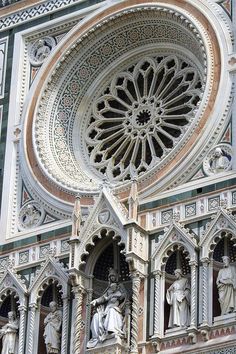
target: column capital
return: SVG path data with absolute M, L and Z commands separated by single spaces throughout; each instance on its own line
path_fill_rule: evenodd
M 26 312 L 27 310 L 27 306 L 25 305 L 20 305 L 18 308 L 19 312 Z
M 154 269 L 153 274 L 156 278 L 157 276 L 162 277 L 163 273 L 163 271 L 159 270 L 155 270 Z
M 198 266 L 198 262 L 195 260 L 191 260 L 193 261 L 189 261 L 189 264 L 191 267 L 196 266 L 197 267 Z
M 204 257 L 200 259 L 200 260 L 203 266 L 204 264 L 207 265 L 211 262 L 210 261 L 209 257 Z
M 31 310 L 35 310 L 34 311 L 38 309 L 38 305 L 35 303 L 30 303 L 29 305 L 29 309 Z

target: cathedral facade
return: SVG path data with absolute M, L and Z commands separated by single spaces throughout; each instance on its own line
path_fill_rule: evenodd
M 0 226 L 0 354 L 175 354 L 180 353 L 203 354 L 236 354 L 236 99 L 235 94 L 236 74 L 236 0 L 0 0 L 0 124 L 1 130 L 0 153 L 0 187 L 1 203 Z

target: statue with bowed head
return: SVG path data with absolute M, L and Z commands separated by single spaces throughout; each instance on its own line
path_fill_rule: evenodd
M 2 338 L 2 349 L 1 354 L 17 354 L 18 340 L 18 329 L 19 327 L 15 312 L 11 311 L 9 312 L 8 313 L 8 323 L 3 326 L 0 330 L 0 338 Z
M 102 296 L 92 301 L 91 304 L 95 309 L 95 312 L 92 319 L 91 324 L 91 328 L 92 337 L 87 344 L 87 348 L 94 348 L 99 342 L 101 343 L 112 336 L 116 335 L 120 337 L 124 336 L 123 328 L 124 326 L 124 321 L 123 310 L 127 297 L 124 288 L 118 283 L 117 279 L 118 277 L 116 273 L 113 268 L 110 268 L 108 277 L 109 285 L 105 291 Z
M 218 290 L 220 307 L 221 307 L 221 315 L 223 315 L 236 311 L 236 303 L 235 299 L 236 295 L 236 271 L 234 266 L 230 265 L 230 259 L 227 255 L 222 257 L 224 265 L 224 268 L 219 271 L 216 282 Z
M 190 322 L 190 304 L 191 298 L 190 287 L 188 279 L 183 276 L 181 269 L 176 269 L 174 272 L 176 279 L 173 283 L 167 290 L 166 296 L 167 302 L 170 306 L 170 312 L 168 328 L 180 327 L 185 328 L 189 326 Z

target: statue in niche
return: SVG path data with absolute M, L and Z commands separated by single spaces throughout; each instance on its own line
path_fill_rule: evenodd
M 221 309 L 221 315 L 223 315 L 236 311 L 236 305 L 235 301 L 236 291 L 236 274 L 235 267 L 231 265 L 230 264 L 230 258 L 227 256 L 223 256 L 222 259 L 224 264 L 224 268 L 219 271 L 216 282 L 218 290 L 219 296 L 219 301 Z
M 49 354 L 56 353 L 56 354 L 60 353 L 61 332 L 62 316 L 62 311 L 58 309 L 57 303 L 55 301 L 51 301 L 49 305 L 50 309 L 50 312 L 46 317 L 44 321 L 45 328 L 44 329 L 44 338 L 47 351 L 47 354 Z
M 2 349 L 1 354 L 17 354 L 18 348 L 18 331 L 19 327 L 15 312 L 11 311 L 9 312 L 8 313 L 8 323 L 4 325 L 0 331 L 0 338 L 2 338 Z
M 190 306 L 191 296 L 190 287 L 188 279 L 183 276 L 181 269 L 176 269 L 174 273 L 176 278 L 174 282 L 167 290 L 166 296 L 167 302 L 170 306 L 170 312 L 168 328 L 180 327 L 185 328 L 189 326 L 190 322 Z
M 228 158 L 222 154 L 224 153 L 220 147 L 217 147 L 214 152 L 214 154 L 210 162 L 210 170 L 211 168 L 212 172 L 217 173 L 225 171 L 229 166 L 230 162 Z
M 91 328 L 92 337 L 87 344 L 87 348 L 94 348 L 98 343 L 102 343 L 107 339 L 114 337 L 116 335 L 120 337 L 124 337 L 124 327 L 125 319 L 123 314 L 125 305 L 127 299 L 127 295 L 124 288 L 123 289 L 122 284 L 118 284 L 117 278 L 118 278 L 117 274 L 113 268 L 110 268 L 108 277 L 109 285 L 105 291 L 102 296 L 92 301 L 91 304 L 95 308 L 95 312 L 92 319 L 91 324 Z

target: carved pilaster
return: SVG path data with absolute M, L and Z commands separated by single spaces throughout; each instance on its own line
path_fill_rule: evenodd
M 19 345 L 18 354 L 24 354 L 24 349 L 25 333 L 26 321 L 26 317 L 27 307 L 24 305 L 20 305 L 18 309 L 20 314 L 19 333 Z
M 202 319 L 203 325 L 208 325 L 208 299 L 209 283 L 208 279 L 209 269 L 209 260 L 210 259 L 206 258 L 202 260 Z
M 160 311 L 161 293 L 161 272 L 159 271 L 155 271 L 157 272 L 154 272 L 155 279 L 154 290 L 154 335 L 159 335 L 161 334 Z
M 27 354 L 33 354 L 33 343 L 34 337 L 35 321 L 35 317 L 37 308 L 38 308 L 36 304 L 30 304 L 29 309 L 30 307 L 30 312 L 29 310 L 30 315 L 28 329 L 28 347 Z
M 79 285 L 75 286 L 73 286 L 72 290 L 75 296 L 75 309 L 74 324 L 73 343 L 73 351 L 72 349 L 73 354 L 79 354 L 80 352 L 80 339 L 81 333 L 82 317 L 82 313 L 83 295 L 84 291 L 82 287 Z
M 194 262 L 190 262 L 191 270 L 191 319 L 190 326 L 192 327 L 196 327 L 197 325 L 197 263 L 193 261 Z
M 131 337 L 131 349 L 129 353 L 134 354 L 138 353 L 138 319 L 139 299 L 140 286 L 141 280 L 140 275 L 138 272 L 134 272 L 131 276 L 132 280 L 132 310 Z
M 68 303 L 68 299 L 67 297 L 63 297 L 63 316 L 62 329 L 61 346 L 61 354 L 66 354 L 67 350 L 67 346 L 68 332 L 68 326 L 69 312 Z

